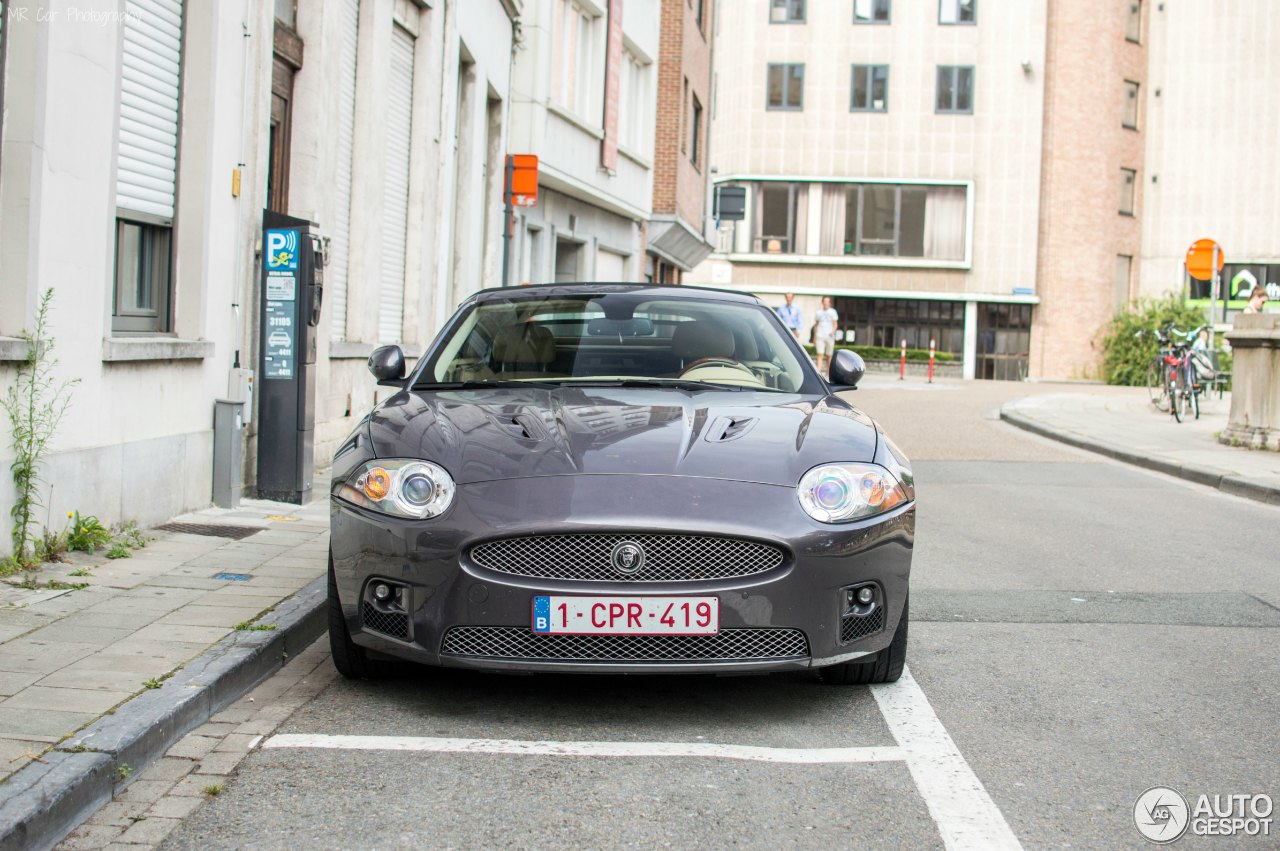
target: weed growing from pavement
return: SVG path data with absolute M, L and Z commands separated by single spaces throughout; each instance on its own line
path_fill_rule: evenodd
M 202 790 L 205 795 L 212 797 L 219 795 L 223 789 L 223 785 L 219 783 L 205 785 Z
M 276 624 L 257 624 L 249 621 L 245 621 L 237 624 L 234 630 L 241 631 L 273 631 L 277 629 Z
M 8 419 L 14 456 L 10 469 L 15 489 L 14 503 L 11 512 L 13 523 L 11 535 L 13 557 L 24 567 L 30 566 L 33 555 L 31 528 L 36 510 L 43 505 L 40 491 L 42 462 L 54 435 L 71 402 L 71 392 L 80 379 L 55 380 L 54 375 L 58 360 L 53 356 L 54 340 L 49 334 L 49 314 L 54 290 L 50 288 L 43 293 L 36 312 L 34 330 L 23 329 L 19 336 L 28 343 L 27 358 L 19 365 L 15 382 L 0 400 Z
M 133 769 L 126 763 L 122 763 L 116 768 L 116 773 L 120 782 L 126 779 L 133 773 Z
M 88 515 L 81 515 L 77 510 L 67 515 L 71 521 L 66 536 L 67 547 L 72 550 L 91 553 L 110 542 L 112 537 L 111 531 L 99 521 L 96 516 Z
M 115 543 L 106 551 L 106 557 L 110 559 L 132 558 L 132 552 L 128 547 L 121 543 Z
M 93 576 L 92 570 L 86 566 L 72 571 L 67 575 L 74 577 L 89 577 Z
M 46 587 L 50 590 L 82 590 L 88 587 L 88 583 L 65 583 L 55 579 L 49 580 Z
M 158 689 L 162 687 L 163 683 L 158 679 L 152 678 L 142 682 L 143 686 L 148 689 Z

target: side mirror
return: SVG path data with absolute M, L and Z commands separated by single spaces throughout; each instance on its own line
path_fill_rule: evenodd
M 404 355 L 399 346 L 393 345 L 378 347 L 373 351 L 368 360 L 368 367 L 370 371 L 380 384 L 392 384 L 399 387 L 405 376 L 406 367 Z
M 862 357 L 855 352 L 845 349 L 840 349 L 835 352 L 831 360 L 829 372 L 829 382 L 834 385 L 840 385 L 855 388 L 865 373 L 865 363 Z

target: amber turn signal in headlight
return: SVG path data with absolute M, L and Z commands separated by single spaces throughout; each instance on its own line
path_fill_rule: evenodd
M 335 490 L 335 495 L 354 504 L 390 515 L 418 519 L 432 518 L 445 512 L 452 501 L 457 487 L 449 473 L 437 464 L 419 460 L 397 460 L 388 459 L 367 462 Z

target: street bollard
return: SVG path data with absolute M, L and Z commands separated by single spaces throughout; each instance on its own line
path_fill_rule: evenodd
M 931 337 L 930 342 L 928 376 L 928 383 L 932 383 L 933 381 L 936 340 Z
M 906 358 L 906 341 L 904 337 L 901 342 L 900 376 L 900 380 L 905 380 Z

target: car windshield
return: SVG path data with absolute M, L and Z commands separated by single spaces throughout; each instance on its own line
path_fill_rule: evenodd
M 744 389 L 780 392 L 817 391 L 818 378 L 772 313 L 763 306 L 684 297 L 656 297 L 651 293 L 624 292 L 576 296 L 516 297 L 477 304 L 452 324 L 415 382 L 416 390 L 439 385 L 476 385 L 522 382 L 560 385 L 571 384 L 671 385 L 694 389 Z

